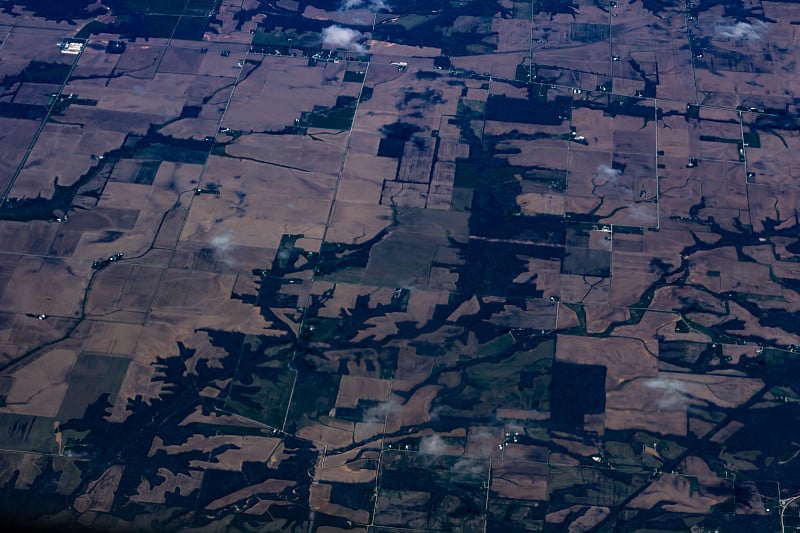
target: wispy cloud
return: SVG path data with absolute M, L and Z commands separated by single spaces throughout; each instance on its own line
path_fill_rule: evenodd
M 456 462 L 451 469 L 455 473 L 465 476 L 480 476 L 488 474 L 488 467 L 486 462 L 468 457 L 463 457 Z
M 655 223 L 657 219 L 656 212 L 656 207 L 654 203 L 633 202 L 625 208 L 625 219 L 630 222 L 647 223 Z
M 754 23 L 741 22 L 726 24 L 722 23 L 718 23 L 716 27 L 716 32 L 718 36 L 739 40 L 748 41 L 760 39 L 761 35 L 766 28 L 767 24 L 761 21 L 757 21 Z
M 384 402 L 374 406 L 365 411 L 364 416 L 364 422 L 369 423 L 385 423 L 389 415 L 399 412 L 403 407 L 399 404 L 390 400 L 391 401 Z
M 643 380 L 642 384 L 647 388 L 656 390 L 661 392 L 656 398 L 656 402 L 659 408 L 666 409 L 682 408 L 687 405 L 692 396 L 689 391 L 689 389 L 683 381 L 677 379 L 655 378 Z
M 322 33 L 323 45 L 327 47 L 336 48 L 341 48 L 359 52 L 363 52 L 367 49 L 359 42 L 365 38 L 362 33 L 356 30 L 335 25 L 323 28 Z
M 601 180 L 598 182 L 596 182 L 598 185 L 611 184 L 615 183 L 619 177 L 623 173 L 619 170 L 603 164 L 597 166 L 596 173 L 596 179 Z
M 632 180 L 628 177 L 624 176 L 623 170 L 619 169 L 603 164 L 597 166 L 595 175 L 591 182 L 595 185 L 595 195 L 608 198 L 633 200 Z

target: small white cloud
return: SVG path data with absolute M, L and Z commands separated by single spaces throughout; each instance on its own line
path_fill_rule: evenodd
M 368 9 L 372 11 L 377 11 L 390 8 L 387 2 L 383 0 L 343 0 L 340 6 L 340 11 L 344 11 L 354 9 Z
M 745 22 L 740 22 L 733 24 L 717 24 L 716 28 L 716 32 L 718 36 L 739 40 L 748 41 L 760 39 L 762 33 L 767 25 L 761 21 L 757 21 L 753 24 Z
M 229 266 L 235 265 L 236 261 L 230 253 L 235 245 L 234 240 L 233 232 L 228 231 L 228 232 L 214 236 L 209 242 L 214 252 L 214 255 L 217 260 L 220 260 Z
M 358 41 L 364 40 L 364 35 L 359 31 L 349 28 L 342 27 L 337 25 L 325 27 L 322 31 L 323 45 L 332 48 L 339 48 L 351 50 L 358 52 L 363 52 L 367 49 Z
M 437 435 L 426 436 L 421 439 L 419 445 L 419 451 L 423 454 L 435 456 L 441 456 L 446 452 L 447 446 L 443 439 Z
M 212 238 L 210 242 L 211 245 L 217 252 L 222 253 L 229 251 L 233 244 L 233 237 L 231 233 L 227 233 L 222 235 L 218 235 Z

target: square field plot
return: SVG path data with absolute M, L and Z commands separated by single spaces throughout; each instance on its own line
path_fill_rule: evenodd
M 800 187 L 800 162 L 797 157 L 800 146 L 800 134 L 790 121 L 782 117 L 753 113 L 742 113 L 743 137 L 747 171 L 747 182 L 758 185 L 768 185 L 776 187 Z
M 92 297 L 87 303 L 85 311 L 87 314 L 104 316 L 110 318 L 121 318 L 115 314 L 121 312 L 128 312 L 143 313 L 148 311 L 158 288 L 161 270 L 139 266 L 130 266 L 124 263 L 102 271 L 95 276 L 92 293 Z
M 93 354 L 81 353 L 70 372 L 69 385 L 57 418 L 63 421 L 82 417 L 87 407 L 98 400 L 104 394 L 108 394 L 114 399 L 126 375 L 130 359 L 99 354 Z
M 35 120 L 11 118 L 0 118 L 0 190 L 4 191 L 9 184 L 27 149 L 30 145 L 39 126 L 39 121 Z
M 229 157 L 211 156 L 206 167 L 205 177 L 208 183 L 215 183 L 220 195 L 200 195 L 195 197 L 183 230 L 181 240 L 208 242 L 216 235 L 229 233 L 233 245 L 277 249 L 282 234 L 303 234 L 308 238 L 321 239 L 332 199 L 335 177 L 301 170 L 283 168 L 271 164 Z
M 580 141 L 590 151 L 614 151 L 622 153 L 654 154 L 656 144 L 656 125 L 655 120 L 656 112 L 653 100 L 618 97 L 612 101 L 607 110 L 588 105 L 573 110 L 571 124 L 575 135 L 572 139 Z M 607 111 L 618 111 L 612 114 Z
M 218 405 L 223 409 L 274 427 L 282 427 L 285 418 L 290 396 L 295 380 L 295 372 L 285 367 L 291 355 L 291 346 L 280 344 L 277 339 L 264 336 L 238 335 L 241 340 L 232 350 L 238 350 L 238 358 L 235 375 L 223 398 L 218 399 Z
M 794 32 L 789 27 L 771 22 L 756 21 L 748 22 L 710 16 L 698 16 L 690 26 L 690 31 L 693 37 L 694 69 L 698 94 L 703 103 L 733 107 L 759 99 L 761 104 L 779 94 L 779 75 L 773 74 L 775 66 L 774 57 L 782 55 L 770 42 L 773 34 L 780 35 L 777 39 L 785 41 L 786 34 Z
M 5 89 L 21 83 L 29 83 L 59 86 L 66 81 L 72 67 L 78 56 L 70 54 L 61 54 L 58 44 L 66 35 L 63 31 L 55 30 L 28 28 L 22 26 L 13 28 L 3 39 L 2 46 L 3 63 L 0 67 L 0 83 Z
M 489 460 L 445 456 L 439 457 L 415 453 L 391 452 L 384 452 L 380 474 L 380 486 L 375 512 L 375 523 L 379 525 L 427 530 L 457 529 L 467 531 L 482 530 L 485 519 L 486 491 L 485 485 L 489 476 Z
M 23 257 L 17 264 L 5 289 L 0 304 L 0 309 L 20 313 L 33 312 L 32 306 L 36 307 L 35 312 L 64 317 L 71 317 L 78 314 L 82 290 L 89 277 L 89 265 L 82 267 L 70 261 L 43 257 Z
M 739 116 L 734 110 L 713 108 L 702 105 L 698 110 L 699 119 L 694 118 L 690 119 L 688 131 L 690 156 L 702 160 L 743 161 L 744 152 L 740 152 L 742 140 L 742 129 Z
M 295 125 L 295 119 L 300 120 L 303 114 L 322 109 L 334 109 L 340 97 L 358 98 L 360 85 L 342 82 L 347 65 L 326 63 L 308 67 L 308 61 L 302 58 L 263 56 L 254 65 L 245 65 L 249 71 L 237 85 L 233 98 L 227 110 L 223 126 L 234 130 L 257 131 L 279 131 Z M 335 129 L 350 129 L 349 123 L 343 128 L 337 123 L 331 125 Z M 312 127 L 328 127 L 327 123 L 310 123 Z

